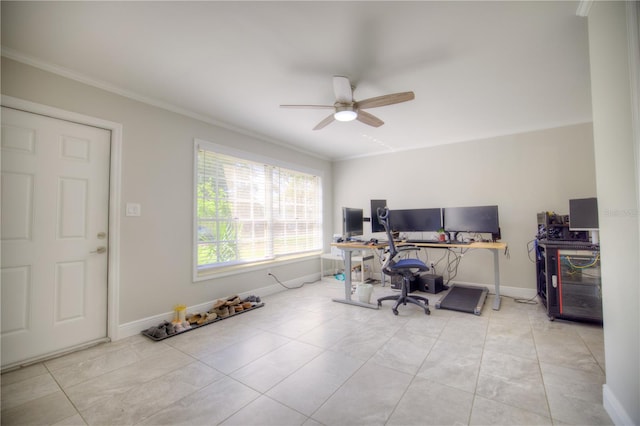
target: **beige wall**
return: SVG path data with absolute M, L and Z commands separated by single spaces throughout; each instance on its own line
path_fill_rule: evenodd
M 636 161 L 639 147 L 639 134 L 634 132 L 632 104 L 640 105 L 638 91 L 634 93 L 630 80 L 640 81 L 638 26 L 638 8 L 631 2 L 594 2 L 588 16 L 597 183 L 600 218 L 600 235 L 602 254 L 603 305 L 606 367 L 606 381 L 603 398 L 605 407 L 615 424 L 640 424 L 640 279 L 639 258 L 640 232 L 638 224 L 639 201 L 638 196 L 638 165 Z M 635 56 L 629 57 L 629 46 L 635 46 Z M 628 32 L 627 23 L 636 30 L 634 34 Z M 630 74 L 630 65 L 635 69 L 634 75 Z
M 198 138 L 248 151 L 320 171 L 323 176 L 325 186 L 324 201 L 325 215 L 331 211 L 331 163 L 175 113 L 151 106 L 34 68 L 2 57 L 2 94 L 122 124 L 123 128 L 122 155 L 122 210 L 121 214 L 119 298 L 119 323 L 123 324 L 169 312 L 178 302 L 191 306 L 237 293 L 248 292 L 275 284 L 273 278 L 268 276 L 265 269 L 194 283 L 192 282 L 193 164 L 193 139 Z M 313 259 L 279 266 L 270 264 L 271 271 L 282 281 L 287 282 L 319 271 L 319 260 Z M 141 203 L 142 217 L 125 217 L 123 208 L 127 202 Z
M 516 296 L 534 295 L 536 286 L 535 267 L 529 257 L 526 244 L 535 238 L 537 227 L 536 213 L 543 211 L 554 211 L 560 214 L 569 214 L 569 199 L 596 196 L 592 128 L 590 123 L 578 125 L 397 153 L 336 163 L 334 167 L 334 179 L 337 184 L 334 190 L 334 231 L 340 232 L 339 207 L 344 206 L 365 208 L 365 215 L 369 215 L 370 199 L 386 199 L 390 209 L 468 206 L 479 205 L 498 205 L 502 240 L 509 244 L 510 258 L 500 255 L 501 281 L 504 293 Z M 464 282 L 486 284 L 493 290 L 493 270 L 492 255 L 486 251 L 473 251 L 466 254 L 460 265 L 456 280 Z M 438 259 L 441 253 L 432 249 L 429 260 Z

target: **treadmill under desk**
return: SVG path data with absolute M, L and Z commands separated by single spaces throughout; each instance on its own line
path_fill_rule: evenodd
M 478 287 L 466 286 L 458 284 L 453 284 L 445 297 L 438 301 L 435 305 L 437 309 L 446 309 L 470 313 L 477 315 L 480 315 L 485 301 L 489 291 L 486 287 Z

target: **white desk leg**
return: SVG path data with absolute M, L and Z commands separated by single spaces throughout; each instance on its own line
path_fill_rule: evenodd
M 495 292 L 495 296 L 493 306 L 493 310 L 499 310 L 501 302 L 500 291 L 500 283 L 499 260 L 499 250 L 495 249 L 492 250 L 494 257 L 494 272 Z
M 333 298 L 332 300 L 336 302 L 342 303 L 374 309 L 378 309 L 377 304 L 375 305 L 352 300 L 351 295 L 351 288 L 352 284 L 351 275 L 351 250 L 343 249 L 344 255 L 345 277 L 344 285 L 345 291 L 345 295 L 344 299 Z

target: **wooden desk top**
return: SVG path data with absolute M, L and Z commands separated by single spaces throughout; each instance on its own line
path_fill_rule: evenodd
M 331 243 L 331 246 L 333 246 L 344 249 L 382 249 L 388 246 L 388 242 L 379 243 L 357 242 L 352 241 L 350 242 Z
M 412 243 L 404 241 L 395 241 L 396 246 L 401 246 L 412 245 L 417 247 L 434 248 L 460 248 L 501 250 L 507 248 L 507 243 L 503 242 L 474 242 L 466 244 L 444 243 L 427 243 L 423 242 L 417 243 Z M 333 246 L 344 249 L 381 249 L 389 245 L 385 242 L 378 243 L 356 242 L 342 242 L 338 243 L 331 243 L 331 246 Z
M 424 242 L 416 243 L 411 243 L 402 241 L 395 243 L 399 246 L 404 245 L 414 245 L 418 247 L 439 248 L 465 248 L 482 249 L 480 248 L 489 249 L 504 249 L 507 247 L 507 243 L 503 242 L 473 242 L 465 244 L 447 243 L 422 243 Z

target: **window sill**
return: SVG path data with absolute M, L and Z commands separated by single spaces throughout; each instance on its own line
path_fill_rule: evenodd
M 321 251 L 312 252 L 301 254 L 281 257 L 277 259 L 247 264 L 237 265 L 222 267 L 214 267 L 194 271 L 193 283 L 217 278 L 260 270 L 298 262 L 305 261 L 318 257 L 321 253 Z

